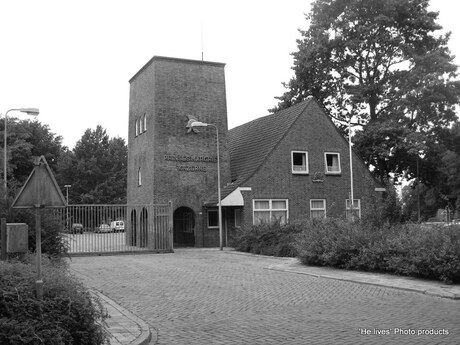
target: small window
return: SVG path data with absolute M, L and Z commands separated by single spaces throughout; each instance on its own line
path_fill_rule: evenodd
M 281 225 L 286 223 L 288 218 L 288 199 L 274 200 L 268 199 L 266 200 L 253 200 L 253 224 L 256 225 L 264 223 L 269 223 L 279 221 Z
M 335 153 L 325 152 L 325 157 L 326 173 L 329 174 L 340 174 L 341 172 L 340 159 L 340 155 L 339 153 Z
M 353 219 L 360 219 L 361 217 L 361 208 L 360 199 L 353 199 L 353 210 L 350 209 L 350 199 L 346 199 L 346 217 L 347 219 L 351 219 L 352 212 L 350 211 L 353 211 Z
M 141 186 L 142 184 L 142 177 L 141 168 L 139 168 L 138 171 L 138 186 Z
M 140 120 L 136 119 L 135 124 L 135 136 L 138 136 L 139 134 L 139 121 Z
M 147 117 L 145 113 L 143 116 L 143 131 L 146 132 L 147 130 Z
M 235 228 L 240 228 L 241 226 L 241 209 L 235 209 L 234 212 L 234 220 Z
M 325 218 L 326 216 L 326 200 L 324 199 L 311 199 L 310 202 L 310 217 L 313 218 Z
M 218 228 L 219 226 L 218 214 L 218 210 L 208 210 L 208 228 Z
M 304 151 L 292 151 L 291 153 L 292 169 L 292 173 L 295 174 L 308 174 L 309 167 L 308 166 L 308 152 Z
M 139 120 L 139 134 L 142 134 L 144 131 L 143 127 L 144 121 L 143 123 L 143 118 L 141 115 L 141 118 Z

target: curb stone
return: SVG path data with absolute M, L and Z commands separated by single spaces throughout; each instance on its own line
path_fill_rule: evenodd
M 366 272 L 345 270 L 328 267 L 322 267 L 302 265 L 297 258 L 287 258 L 281 257 L 285 263 L 282 263 L 269 265 L 266 269 L 284 272 L 288 272 L 312 276 L 318 278 L 331 279 L 389 288 L 424 294 L 430 296 L 456 300 L 460 300 L 460 285 L 447 285 L 437 281 L 426 281 L 411 277 L 397 276 L 381 273 L 372 273 Z M 256 254 L 232 251 L 225 252 L 231 254 L 254 256 L 263 256 Z
M 126 332 L 119 333 L 118 330 L 110 331 L 110 325 L 112 316 L 109 312 L 110 318 L 106 320 L 108 333 L 110 333 L 111 339 L 115 338 L 117 344 L 142 345 L 147 345 L 150 341 L 152 336 L 151 333 L 150 328 L 147 323 L 126 309 L 121 306 L 99 291 L 92 289 L 90 292 L 97 296 L 102 303 L 104 307 L 108 306 L 117 310 L 121 314 L 123 319 L 123 323 L 126 323 L 126 321 L 130 324 L 129 328 L 131 329 L 135 328 L 138 330 L 134 333 L 141 333 L 137 337 L 133 335 L 130 336 L 135 340 L 127 341 L 123 341 L 123 339 L 120 341 L 119 337 L 124 335 L 118 335 Z

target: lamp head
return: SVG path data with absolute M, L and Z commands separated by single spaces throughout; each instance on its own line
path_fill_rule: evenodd
M 192 128 L 199 127 L 207 127 L 208 125 L 209 124 L 205 123 L 199 121 L 195 121 L 190 124 L 190 125 Z
M 37 116 L 39 113 L 39 109 L 37 108 L 22 108 L 18 110 L 20 110 L 20 111 L 29 114 L 27 115 Z

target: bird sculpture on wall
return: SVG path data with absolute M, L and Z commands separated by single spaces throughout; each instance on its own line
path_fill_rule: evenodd
M 200 132 L 196 129 L 197 128 L 192 127 L 192 123 L 195 122 L 199 122 L 195 117 L 194 115 L 186 115 L 188 121 L 186 127 L 188 129 L 187 133 L 192 133 L 190 132 L 198 133 Z

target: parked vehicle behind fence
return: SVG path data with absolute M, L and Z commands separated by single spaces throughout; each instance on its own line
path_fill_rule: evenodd
M 123 232 L 125 229 L 124 221 L 120 221 L 120 220 L 118 221 L 112 221 L 110 225 L 111 230 L 114 232 Z

